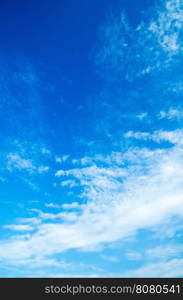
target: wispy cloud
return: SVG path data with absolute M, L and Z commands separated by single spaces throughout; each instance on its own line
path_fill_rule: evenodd
M 47 155 L 51 155 L 51 151 L 48 149 L 44 147 L 42 148 L 41 149 L 41 153 Z
M 38 225 L 37 232 L 31 235 L 29 239 L 22 238 L 1 243 L 0 255 L 2 259 L 17 259 L 22 256 L 22 250 L 24 257 L 29 258 L 33 255 L 39 255 L 43 252 L 45 256 L 65 251 L 69 249 L 93 249 L 99 245 L 116 241 L 135 235 L 141 229 L 146 229 L 153 230 L 158 226 L 163 225 L 169 219 L 176 215 L 178 219 L 183 217 L 181 208 L 183 199 L 182 182 L 182 174 L 183 156 L 182 149 L 176 148 L 169 150 L 145 152 L 133 150 L 129 153 L 124 153 L 124 157 L 132 157 L 128 161 L 129 165 L 133 161 L 133 166 L 128 168 L 128 175 L 124 181 L 118 177 L 120 174 L 118 168 L 115 176 L 115 170 L 112 165 L 105 174 L 108 184 L 104 186 L 98 183 L 101 179 L 101 169 L 97 170 L 95 165 L 95 175 L 91 172 L 87 173 L 87 178 L 84 172 L 79 174 L 80 182 L 88 180 L 86 191 L 83 195 L 88 198 L 88 204 L 83 207 L 81 214 L 71 213 L 60 213 L 56 214 L 44 213 L 38 210 L 34 210 L 42 221 L 47 220 L 51 221 L 62 219 L 62 223 L 50 223 Z M 78 176 L 78 172 L 72 173 L 72 175 Z M 71 208 L 77 208 L 73 204 Z M 13 253 L 10 249 L 14 249 Z M 135 153 L 138 153 L 137 158 Z
M 9 171 L 13 171 L 13 169 L 24 170 L 28 171 L 29 173 L 33 173 L 35 169 L 35 167 L 30 159 L 26 159 L 22 158 L 19 154 L 15 153 L 9 153 L 7 156 L 7 168 Z
M 32 226 L 24 224 L 22 225 L 14 224 L 14 225 L 12 224 L 10 225 L 4 225 L 4 229 L 9 229 L 15 231 L 30 231 L 34 229 Z
M 121 274 L 121 276 L 126 277 L 143 277 L 141 278 L 148 277 L 157 277 L 155 278 L 164 277 L 164 278 L 171 277 L 182 277 L 182 271 L 183 263 L 183 259 L 179 259 L 175 258 L 165 262 L 164 261 L 162 262 L 155 263 L 155 262 L 147 264 L 142 267 L 135 270 L 130 270 L 126 273 Z
M 33 160 L 21 157 L 20 154 L 16 153 L 9 153 L 7 156 L 7 170 L 11 172 L 15 171 L 13 170 L 26 171 L 31 174 L 33 173 L 37 173 L 41 174 L 48 171 L 49 169 L 49 167 L 47 166 L 36 166 L 33 161 Z
M 160 111 L 160 113 L 158 115 L 159 118 L 162 119 L 166 119 L 166 118 L 170 120 L 175 120 L 173 119 L 181 120 L 183 117 L 183 111 L 181 109 L 171 108 L 167 111 Z
M 159 130 L 152 133 L 148 132 L 137 132 L 129 131 L 126 133 L 124 135 L 125 138 L 133 138 L 139 140 L 150 140 L 160 143 L 164 141 L 167 141 L 173 144 L 181 144 L 182 142 L 183 134 L 183 130 L 179 129 L 178 129 L 174 131 L 169 131 Z
M 117 17 L 112 15 L 108 17 L 105 24 L 101 29 L 101 37 L 103 42 L 103 46 L 98 52 L 96 56 L 96 63 L 104 68 L 105 72 L 101 73 L 111 79 L 116 77 L 130 81 L 137 77 L 151 73 L 155 70 L 164 68 L 169 66 L 172 61 L 182 54 L 183 45 L 182 40 L 182 30 L 183 20 L 182 15 L 183 9 L 181 0 L 169 0 L 167 1 L 159 1 L 157 5 L 151 10 L 151 14 L 152 18 L 150 20 L 144 19 L 135 29 L 131 27 L 124 13 L 119 14 Z
M 69 157 L 69 155 L 64 155 L 62 156 L 57 156 L 55 157 L 55 161 L 58 163 L 62 163 L 67 161 Z

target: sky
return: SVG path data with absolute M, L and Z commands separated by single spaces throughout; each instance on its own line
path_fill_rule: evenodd
M 33 0 L 29 1 L 0 1 L 0 8 L 0 207 L 0 277 L 182 277 L 183 263 L 183 77 L 182 71 L 183 55 L 183 0 L 177 0 L 102 0 L 98 1 L 74 0 Z

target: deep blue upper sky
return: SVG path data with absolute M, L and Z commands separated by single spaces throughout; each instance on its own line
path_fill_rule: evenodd
M 68 78 L 75 83 L 74 88 L 76 95 L 79 88 L 79 93 L 85 93 L 93 89 L 97 79 L 93 73 L 95 73 L 93 64 L 89 58 L 90 53 L 95 45 L 99 27 L 106 14 L 111 10 L 118 11 L 123 7 L 130 19 L 130 23 L 137 26 L 141 13 L 141 9 L 147 9 L 150 0 L 138 1 L 138 5 L 133 1 L 119 0 L 113 1 L 109 0 L 91 1 L 78 0 L 78 1 L 57 0 L 53 2 L 48 0 L 44 1 L 36 1 L 2 1 L 0 5 L 1 14 L 0 23 L 0 32 L 1 52 L 11 56 L 22 56 L 42 65 L 49 70 L 57 68 L 61 71 L 64 77 Z
M 101 82 L 100 78 L 97 74 L 92 56 L 96 46 L 99 33 L 99 28 L 108 13 L 112 11 L 118 13 L 123 6 L 127 14 L 132 25 L 137 24 L 140 18 L 141 12 L 141 8 L 145 9 L 150 1 L 140 1 L 138 7 L 134 5 L 134 1 L 100 1 L 88 1 L 80 0 L 78 1 L 55 1 L 54 4 L 50 1 L 7 1 L 1 4 L 0 33 L 1 54 L 2 65 L 6 67 L 8 63 L 10 73 L 15 72 L 23 68 L 23 64 L 28 63 L 32 64 L 35 71 L 50 88 L 56 90 L 52 96 L 47 90 L 42 92 L 42 108 L 36 102 L 37 110 L 42 110 L 39 114 L 39 122 L 37 115 L 35 122 L 37 127 L 36 138 L 43 134 L 43 128 L 38 130 L 39 126 L 42 127 L 41 122 L 46 122 L 44 135 L 51 139 L 51 134 L 58 126 L 57 135 L 60 127 L 60 138 L 62 138 L 61 131 L 67 131 L 68 138 L 70 133 L 72 138 L 77 127 L 77 133 L 83 135 L 83 126 L 87 135 L 87 125 L 85 121 L 93 113 L 90 109 L 88 113 L 85 108 L 87 97 L 91 95 L 96 95 L 101 86 Z M 77 108 L 84 105 L 84 114 Z M 15 119 L 17 111 L 16 107 L 13 112 Z M 58 99 L 64 99 L 64 103 L 60 104 Z M 14 87 L 14 93 L 16 93 L 19 87 Z M 71 140 L 67 138 L 69 148 Z M 92 128 L 89 128 L 88 136 Z M 26 132 L 31 130 L 27 127 Z M 59 112 L 59 116 L 54 115 Z M 51 123 L 51 129 L 48 127 Z

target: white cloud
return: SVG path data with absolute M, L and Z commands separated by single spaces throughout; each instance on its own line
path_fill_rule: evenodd
M 30 225 L 35 226 L 41 223 L 41 219 L 34 217 L 30 218 L 32 217 L 27 218 L 29 217 L 25 218 L 19 218 L 18 221 L 19 223 L 28 224 L 32 224 Z
M 32 190 L 37 191 L 39 190 L 39 187 L 34 183 L 30 180 L 26 178 L 23 178 L 23 182 L 25 182 Z
M 53 203 L 47 203 L 46 202 L 45 207 L 56 208 L 61 208 L 61 205 L 60 205 Z
M 77 214 L 74 212 L 64 213 L 66 212 L 52 213 L 46 213 L 38 209 L 31 209 L 30 211 L 38 214 L 38 220 L 40 220 L 40 222 L 46 221 L 50 221 L 54 222 L 56 220 L 60 221 L 60 222 L 64 220 L 67 221 L 75 221 L 77 218 Z M 63 204 L 62 207 L 63 209 Z
M 67 161 L 69 157 L 69 155 L 62 155 L 64 156 L 59 156 L 61 157 L 57 156 L 55 157 L 55 161 L 58 163 L 62 163 Z
M 34 269 L 46 267 L 51 267 L 52 269 L 56 267 L 57 268 L 67 270 L 73 265 L 71 263 L 67 263 L 63 261 L 54 259 L 52 258 L 46 258 L 43 256 L 42 258 L 41 254 L 39 257 L 35 257 L 31 259 L 20 259 L 18 262 L 20 267 L 20 265 L 23 265 L 27 266 L 31 269 Z M 13 265 L 13 262 L 12 263 Z M 35 278 L 35 275 L 34 276 Z
M 102 259 L 110 262 L 115 262 L 115 263 L 119 262 L 119 261 L 118 257 L 109 255 L 106 255 L 102 254 L 101 257 Z
M 124 79 L 130 81 L 137 77 L 140 77 L 158 70 L 168 67 L 174 59 L 182 55 L 183 45 L 182 37 L 183 19 L 183 11 L 182 0 L 168 0 L 166 1 L 159 1 L 150 12 L 148 16 L 148 18 L 151 12 L 151 17 L 148 22 L 146 14 L 135 30 L 130 26 L 124 13 L 120 13 L 116 16 L 109 16 L 104 24 L 101 28 L 101 36 L 102 44 L 98 45 L 99 50 L 96 56 L 96 64 L 102 67 L 102 75 L 112 80 L 115 79 Z
M 131 149 L 127 153 L 123 153 L 123 160 L 129 163 L 125 170 L 129 174 L 125 178 L 121 177 L 124 173 L 123 168 L 116 167 L 112 164 L 105 169 L 95 165 L 91 168 L 84 168 L 67 171 L 79 180 L 86 185 L 82 197 L 88 199 L 88 203 L 83 206 L 79 214 L 75 212 L 62 212 L 55 214 L 45 213 L 35 209 L 31 211 L 39 214 L 38 217 L 43 223 L 38 224 L 37 232 L 31 235 L 28 239 L 18 238 L 1 242 L 0 253 L 0 258 L 4 260 L 16 260 L 22 256 L 27 259 L 34 255 L 38 256 L 44 254 L 45 257 L 71 249 L 96 249 L 101 245 L 121 240 L 134 235 L 141 229 L 152 230 L 163 226 L 168 221 L 171 225 L 171 218 L 175 216 L 181 222 L 183 218 L 182 208 L 183 202 L 183 182 L 182 178 L 183 158 L 183 148 L 176 146 L 170 149 L 159 150 Z M 101 174 L 107 180 L 108 184 L 101 185 Z
M 66 210 L 71 209 L 81 208 L 83 206 L 77 202 L 73 202 L 71 203 L 65 203 L 61 205 L 56 204 L 52 203 L 47 203 L 46 202 L 45 207 L 56 208 L 62 208 Z M 39 210 L 38 212 L 40 212 Z
M 82 207 L 81 204 L 80 204 L 77 202 L 73 202 L 69 204 L 67 203 L 63 204 L 62 207 L 64 209 L 69 209 L 78 208 Z
M 178 119 L 178 120 L 183 118 L 183 110 L 178 109 L 174 108 L 171 108 L 167 111 L 160 111 L 159 116 L 160 119 L 170 119 L 168 120 Z
M 49 171 L 49 167 L 47 166 L 40 166 L 37 168 L 37 172 L 41 174 Z
M 150 260 L 166 260 L 170 258 L 180 257 L 183 253 L 183 245 L 179 244 L 166 244 L 168 245 L 158 246 L 154 248 L 150 249 L 149 249 L 145 251 L 145 255 L 149 257 Z
M 182 143 L 183 135 L 183 130 L 179 129 L 172 131 L 159 130 L 152 132 L 154 133 L 146 132 L 139 132 L 129 131 L 126 133 L 124 135 L 125 138 L 133 138 L 139 140 L 150 140 L 160 143 L 163 141 L 167 141 L 173 144 L 180 144 Z
M 66 174 L 66 171 L 64 170 L 60 170 L 56 172 L 55 175 L 57 177 L 61 176 Z
M 23 157 L 18 153 L 9 153 L 7 156 L 7 170 L 11 172 L 15 171 L 16 170 L 29 172 L 27 173 L 31 174 L 36 173 L 41 174 L 48 171 L 50 167 L 46 166 L 36 166 L 33 160 L 29 158 L 25 158 Z
M 9 153 L 7 156 L 8 161 L 7 162 L 7 168 L 9 171 L 13 171 L 15 169 L 21 170 L 25 170 L 30 173 L 33 173 L 35 169 L 35 165 L 34 167 L 32 160 L 28 159 L 26 159 L 22 158 L 19 154 L 15 153 Z
M 4 229 L 8 229 L 16 231 L 30 231 L 34 230 L 34 226 L 33 228 L 32 226 L 23 224 L 24 225 L 10 224 L 12 225 L 7 225 L 3 226 Z
M 47 155 L 51 155 L 51 151 L 48 149 L 44 147 L 42 148 L 41 149 L 41 153 Z
M 144 120 L 142 119 L 147 118 L 148 114 L 148 113 L 145 112 L 137 115 L 135 116 L 140 120 Z
M 171 260 L 155 263 L 156 262 L 150 263 L 148 263 L 142 267 L 139 268 L 134 270 L 130 270 L 127 272 L 120 275 L 123 277 L 140 277 L 144 278 L 149 277 L 155 277 L 159 278 L 164 277 L 164 278 L 171 277 L 173 278 L 178 277 L 176 278 L 182 277 L 183 261 L 183 259 L 178 259 L 176 258 Z
M 67 186 L 71 188 L 77 186 L 77 184 L 75 180 L 64 180 L 60 182 L 60 185 L 63 186 Z
M 163 9 L 157 12 L 158 15 L 156 20 L 154 20 L 150 23 L 149 30 L 153 33 L 161 47 L 171 55 L 175 55 L 178 52 L 182 50 L 182 45 L 181 36 L 180 34 L 183 23 L 183 19 L 182 15 L 183 9 L 182 5 L 181 0 L 169 0 L 165 2 Z

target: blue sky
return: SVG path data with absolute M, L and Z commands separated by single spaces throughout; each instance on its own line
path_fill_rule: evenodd
M 182 277 L 183 261 L 183 175 L 182 171 L 183 163 L 183 77 L 182 73 L 183 47 L 183 4 L 181 0 L 151 1 L 99 0 L 88 1 L 84 0 L 44 1 L 40 0 L 23 3 L 6 1 L 0 4 L 0 41 L 1 45 L 0 62 L 0 129 L 1 146 L 0 159 L 0 206 L 1 210 L 0 227 L 0 277 Z

